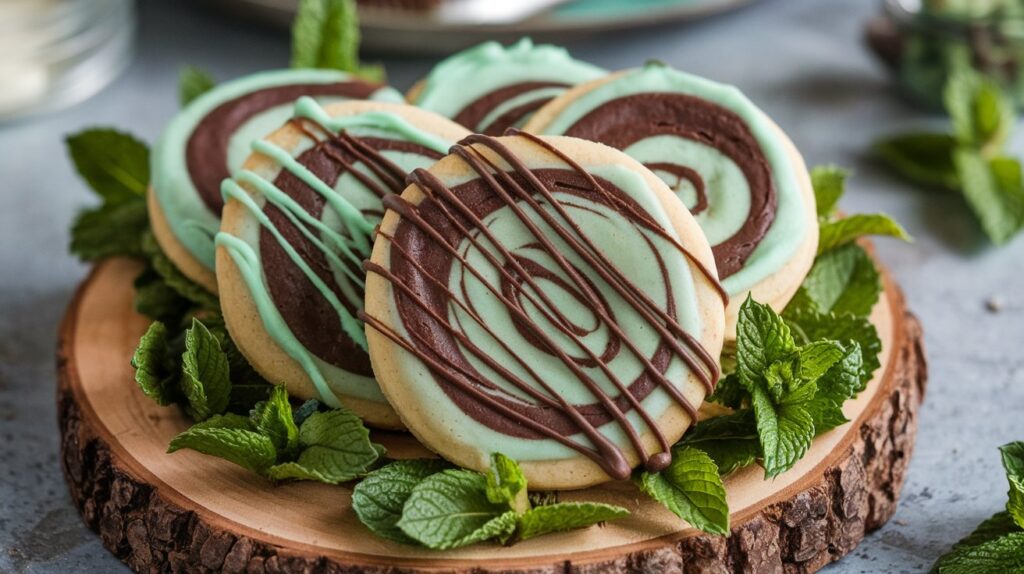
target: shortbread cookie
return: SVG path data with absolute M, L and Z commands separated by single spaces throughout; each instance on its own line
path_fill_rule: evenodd
M 521 133 L 504 137 L 472 135 L 429 170 L 414 170 L 402 195 L 385 198 L 386 211 L 367 270 L 366 328 L 372 362 L 382 389 L 407 426 L 422 443 L 462 467 L 484 471 L 494 451 L 516 458 L 534 488 L 575 488 L 626 477 L 638 463 L 657 471 L 670 463 L 670 446 L 682 436 L 718 375 L 717 362 L 723 342 L 725 296 L 717 282 L 711 250 L 695 220 L 663 182 L 636 161 L 607 146 L 567 137 L 544 138 Z
M 217 289 L 214 271 L 214 236 L 219 228 L 223 202 L 220 191 L 221 182 L 235 172 L 249 156 L 249 143 L 278 128 L 290 117 L 295 99 L 306 94 L 326 103 L 350 99 L 371 99 L 401 103 L 401 95 L 392 88 L 367 82 L 338 71 L 302 69 L 291 69 L 258 73 L 216 86 L 186 106 L 168 125 L 154 148 L 152 156 L 152 183 L 148 201 L 151 224 L 158 243 L 176 265 L 185 275 L 213 292 Z
M 252 365 L 269 381 L 285 384 L 293 397 L 318 399 L 332 406 L 344 405 L 375 426 L 393 428 L 402 426 L 375 382 L 368 357 L 363 325 L 356 315 L 363 307 L 365 278 L 361 262 L 370 255 L 374 228 L 383 214 L 382 197 L 404 190 L 407 171 L 431 165 L 468 131 L 441 116 L 406 105 L 351 101 L 321 107 L 311 98 L 301 98 L 295 106 L 295 118 L 265 139 L 253 143 L 254 153 L 236 175 L 222 186 L 226 199 L 221 231 L 217 236 L 217 274 L 224 317 L 232 338 Z
M 453 55 L 436 66 L 427 77 L 415 85 L 407 95 L 408 102 L 451 118 L 477 134 L 500 135 L 509 127 L 522 125 L 534 111 L 572 86 L 604 76 L 606 71 L 589 64 L 571 59 L 565 49 L 549 45 L 534 46 L 529 38 L 525 38 L 507 48 L 496 42 L 488 42 Z
M 685 202 L 711 242 L 720 278 L 732 299 L 727 314 L 729 338 L 734 336 L 736 315 L 747 293 L 780 311 L 790 300 L 813 263 L 818 237 L 814 195 L 804 161 L 788 138 L 770 119 L 735 88 L 681 72 L 654 62 L 641 68 L 624 71 L 575 88 L 540 109 L 524 129 L 536 133 L 575 136 L 620 148 L 658 174 Z

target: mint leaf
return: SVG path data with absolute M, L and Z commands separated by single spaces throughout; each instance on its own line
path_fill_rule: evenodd
M 817 381 L 818 392 L 815 398 L 822 397 L 830 399 L 840 405 L 847 400 L 852 398 L 865 389 L 865 382 L 863 354 L 859 343 L 851 340 L 841 346 L 842 352 L 841 358 L 830 367 Z
M 196 424 L 173 439 L 168 449 L 168 454 L 183 449 L 189 449 L 227 460 L 257 473 L 262 473 L 274 463 L 277 455 L 271 440 L 260 433 L 247 429 L 249 419 L 236 415 L 223 415 L 213 417 L 202 423 Z
M 803 406 L 811 417 L 814 427 L 815 437 L 844 424 L 849 422 L 842 410 L 841 404 L 827 398 L 817 398 Z
M 220 311 L 219 298 L 185 276 L 160 248 L 154 236 L 148 229 L 142 235 L 141 244 L 143 253 L 148 257 L 153 268 L 163 279 L 167 286 L 175 291 L 184 298 L 201 308 Z
M 143 200 L 110 203 L 80 212 L 76 217 L 71 230 L 70 252 L 83 261 L 96 261 L 107 257 L 122 256 L 136 257 L 143 255 L 142 238 L 149 225 L 146 206 Z
M 849 314 L 819 313 L 798 308 L 794 309 L 787 308 L 784 314 L 785 320 L 798 340 L 805 343 L 819 340 L 854 341 L 861 347 L 863 361 L 863 370 L 861 376 L 861 385 L 866 384 L 880 365 L 878 358 L 881 351 L 881 343 L 874 325 L 866 318 L 853 316 Z
M 1024 532 L 1013 532 L 977 545 L 960 549 L 942 558 L 935 570 L 940 574 L 1024 574 Z
M 724 486 L 715 463 L 704 451 L 688 446 L 673 447 L 673 460 L 670 466 L 660 473 L 642 472 L 634 479 L 640 489 L 694 527 L 706 532 L 725 535 L 729 533 L 729 513 Z
M 134 307 L 137 312 L 154 320 L 174 325 L 180 325 L 183 317 L 190 307 L 189 302 L 181 297 L 177 292 L 170 288 L 152 268 L 148 268 L 134 280 L 135 293 Z
M 821 312 L 849 313 L 861 317 L 868 316 L 877 302 L 882 289 L 880 275 L 870 257 L 863 248 L 856 244 L 852 243 L 824 253 L 818 257 L 790 305 L 797 306 L 813 305 L 812 309 Z
M 779 315 L 770 308 L 755 301 L 748 295 L 747 299 L 741 306 L 737 322 L 737 374 L 742 384 L 749 391 L 761 379 L 771 363 L 786 358 L 795 350 L 795 344 L 789 328 Z
M 1006 507 L 1008 512 L 1019 527 L 1024 528 L 1024 442 L 1017 441 L 1007 444 L 1000 447 L 1002 462 L 1006 472 L 1009 484 L 1008 501 Z
M 741 408 L 749 395 L 736 374 L 733 373 L 720 380 L 717 384 L 713 393 L 706 399 L 710 402 L 714 402 L 733 409 Z
M 845 353 L 844 349 L 837 341 L 816 341 L 801 347 L 798 358 L 799 366 L 799 377 L 805 381 L 816 381 L 826 373 L 844 357 Z
M 527 481 L 516 461 L 500 453 L 493 453 L 491 457 L 491 465 L 486 476 L 487 482 L 487 497 L 490 502 L 498 504 L 504 503 L 514 510 L 520 513 L 525 512 L 529 507 L 526 488 Z
M 292 28 L 292 68 L 322 68 L 335 69 L 348 72 L 355 72 L 359 69 L 358 56 L 360 37 L 357 10 L 355 0 L 300 0 Z
M 849 175 L 848 171 L 837 166 L 831 165 L 813 167 L 810 174 L 816 199 L 817 213 L 820 218 L 829 216 L 835 211 L 838 201 L 844 193 L 846 179 Z
M 404 543 L 415 543 L 397 525 L 402 515 L 403 506 L 411 494 L 415 486 L 427 477 L 451 467 L 444 461 L 439 459 L 416 459 L 392 462 L 368 474 L 366 478 L 356 485 L 352 494 L 353 509 L 363 524 L 378 536 Z
M 815 435 L 814 419 L 802 404 L 788 404 L 776 405 L 765 390 L 758 386 L 750 390 L 763 454 L 766 478 L 774 477 L 791 468 L 793 464 L 805 455 Z
M 520 540 L 526 540 L 538 536 L 550 533 L 588 527 L 595 524 L 628 516 L 629 512 L 624 508 L 617 506 L 599 503 L 579 502 L 568 502 L 538 507 L 530 510 L 518 517 L 518 523 L 516 535 Z
M 149 151 L 147 145 L 128 134 L 105 128 L 93 128 L 66 137 L 68 151 L 79 174 L 106 203 L 112 205 L 144 197 L 150 179 L 149 166 Z
M 1015 120 L 1013 104 L 1004 94 L 999 85 L 987 77 L 972 70 L 962 68 L 950 76 L 943 93 L 945 106 L 951 117 L 956 138 L 961 144 L 979 149 L 984 153 L 998 150 L 1004 143 Z
M 196 67 L 192 66 L 187 66 L 182 68 L 179 74 L 179 100 L 182 107 L 186 106 L 194 100 L 211 89 L 216 85 L 215 81 L 210 75 Z
M 698 449 L 706 453 L 714 462 L 723 476 L 754 463 L 761 455 L 760 442 L 752 409 L 745 409 L 730 414 L 711 418 L 699 422 L 684 435 L 680 445 Z
M 378 459 L 380 455 L 369 437 L 369 432 L 357 416 L 343 409 L 337 409 L 324 413 L 313 413 L 299 428 L 299 443 L 302 449 L 296 461 L 273 466 L 268 472 L 272 480 L 298 479 L 313 480 L 334 484 L 350 481 L 366 473 Z
M 298 447 L 298 429 L 294 422 L 286 388 L 282 385 L 275 386 L 266 400 L 256 404 L 250 413 L 250 419 L 254 429 L 271 439 L 279 455 L 289 459 Z
M 1008 512 L 1000 512 L 981 523 L 972 533 L 955 544 L 950 552 L 940 558 L 933 567 L 931 572 L 937 574 L 945 572 L 949 573 L 955 571 L 948 568 L 953 556 L 969 550 L 980 545 L 999 539 L 1008 534 L 1021 531 Z
M 1006 243 L 1024 227 L 1024 188 L 1022 184 L 1021 165 L 1015 160 L 1003 157 L 988 161 L 978 152 L 967 149 L 959 149 L 955 155 L 955 162 L 963 184 L 963 191 L 965 198 L 979 220 L 983 229 L 993 243 L 1000 245 Z
M 188 402 L 187 410 L 194 420 L 201 421 L 213 415 L 222 413 L 227 408 L 231 390 L 227 358 L 221 350 L 219 342 L 199 320 L 193 319 L 192 325 L 185 333 L 185 351 L 182 356 L 182 367 L 181 388 Z
M 906 241 L 912 241 L 911 237 L 895 220 L 884 214 L 855 214 L 835 221 L 821 224 L 818 253 L 821 254 L 851 242 L 862 236 L 869 235 L 878 235 L 892 237 Z
M 131 361 L 131 365 L 135 368 L 135 380 L 144 394 L 162 406 L 169 405 L 176 401 L 179 395 L 177 384 L 177 378 L 178 372 L 177 365 L 170 353 L 167 340 L 167 328 L 162 322 L 153 322 L 141 339 Z
M 909 133 L 881 139 L 873 145 L 874 154 L 898 175 L 913 183 L 955 190 L 960 189 L 960 180 L 952 158 L 957 145 L 956 139 L 952 135 L 937 133 Z
M 490 501 L 487 495 L 487 480 L 483 474 L 465 470 L 446 470 L 428 477 L 415 486 L 404 505 L 402 515 L 396 524 L 407 536 L 432 549 L 450 549 L 492 538 L 510 536 L 516 525 L 516 512 L 508 510 L 508 504 L 497 504 Z

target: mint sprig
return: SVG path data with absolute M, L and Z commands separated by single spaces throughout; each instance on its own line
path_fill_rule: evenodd
M 149 166 L 149 150 L 145 144 L 129 134 L 107 128 L 92 128 L 66 137 L 67 149 L 77 171 L 90 187 L 103 201 L 107 205 L 115 205 L 139 200 L 145 196 L 150 177 Z
M 185 107 L 200 96 L 215 87 L 216 81 L 208 74 L 202 70 L 194 66 L 187 66 L 182 68 L 179 74 L 179 84 L 178 88 L 180 105 Z
M 384 74 L 383 68 L 379 66 L 364 66 L 360 64 L 358 55 L 360 36 L 357 6 L 355 0 L 300 0 L 292 28 L 292 68 L 316 68 L 341 70 L 375 81 L 382 81 Z
M 729 513 L 724 486 L 721 479 L 719 468 L 708 454 L 701 450 L 690 446 L 681 445 L 673 448 L 673 460 L 669 467 L 659 473 L 639 472 L 633 480 L 642 491 L 664 505 L 675 514 L 695 527 L 706 532 L 725 535 L 729 533 Z
M 884 214 L 858 214 L 842 218 L 838 217 L 836 210 L 838 202 L 845 191 L 845 182 L 849 175 L 847 171 L 835 166 L 819 166 L 811 170 L 811 177 L 816 199 L 819 224 L 819 238 L 818 251 L 819 255 L 848 244 L 865 235 L 887 236 L 907 241 L 912 240 L 908 233 L 892 218 Z
M 187 409 L 191 417 L 199 423 L 213 415 L 225 412 L 230 398 L 231 385 L 228 362 L 226 356 L 222 351 L 219 342 L 199 319 L 193 319 L 192 325 L 185 333 L 185 351 L 182 356 L 182 373 L 180 387 L 187 401 Z
M 1024 495 L 1024 442 L 1012 442 L 1000 448 L 1003 464 L 1010 487 L 1006 510 L 998 513 L 982 523 L 969 535 L 954 545 L 950 552 L 941 557 L 932 568 L 932 574 L 986 574 L 992 572 L 1019 573 L 1024 572 L 1024 517 L 1021 513 L 1021 502 Z
M 406 535 L 398 525 L 405 504 L 416 485 L 428 477 L 451 467 L 447 463 L 439 459 L 417 459 L 392 462 L 368 474 L 366 478 L 356 485 L 352 494 L 352 506 L 360 521 L 376 535 L 392 540 L 414 545 L 415 540 Z

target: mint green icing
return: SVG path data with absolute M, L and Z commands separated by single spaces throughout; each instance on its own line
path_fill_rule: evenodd
M 555 196 L 583 231 L 611 261 L 621 275 L 642 288 L 653 301 L 666 310 L 671 296 L 680 326 L 699 339 L 703 328 L 693 272 L 687 257 L 661 237 L 629 222 L 619 212 L 575 195 L 556 192 Z M 419 359 L 399 349 L 397 380 L 403 380 L 404 401 L 430 405 L 432 419 L 440 424 L 440 432 L 485 454 L 498 450 L 522 462 L 577 457 L 579 453 L 550 439 L 526 440 L 506 436 L 478 422 L 449 400 Z M 507 307 L 475 276 L 463 272 L 463 265 L 455 260 L 447 285 L 459 300 L 469 304 L 497 335 L 563 396 L 576 405 L 598 402 L 559 358 L 539 348 L 519 332 Z M 651 357 L 661 342 L 659 334 L 637 315 L 635 310 L 541 219 L 524 201 L 519 204 L 566 258 L 592 282 L 630 341 L 647 357 Z M 535 246 L 534 237 L 507 206 L 484 217 L 484 222 L 509 250 L 540 265 L 572 284 L 568 277 L 543 250 Z M 618 186 L 676 241 L 681 241 L 670 218 L 643 177 L 632 169 L 615 165 L 586 167 L 592 173 Z M 581 337 L 584 346 L 600 356 L 613 335 L 597 315 L 552 281 L 540 280 L 538 284 L 567 317 L 589 333 Z M 448 317 L 477 345 L 487 350 L 496 361 L 525 381 L 533 380 L 525 369 L 466 312 L 455 304 L 450 304 Z M 528 298 L 519 297 L 525 312 L 571 357 L 587 357 L 582 348 L 553 326 Z M 620 380 L 631 382 L 644 373 L 643 363 L 624 346 L 607 364 Z M 455 247 L 493 286 L 501 286 L 500 274 L 468 239 Z M 511 396 L 536 402 L 466 349 L 462 353 L 485 378 Z M 673 399 L 659 387 L 642 400 L 643 407 L 656 419 L 675 404 Z M 691 372 L 683 360 L 675 356 L 668 365 L 665 377 L 682 385 Z M 628 451 L 631 446 L 620 425 L 609 423 L 599 428 L 602 433 Z M 583 368 L 612 397 L 621 395 L 610 380 L 597 366 Z M 636 410 L 631 410 L 626 417 L 641 433 L 649 430 Z M 553 158 L 547 165 L 534 158 L 530 168 L 566 167 Z M 654 261 L 655 253 L 663 258 L 668 278 L 667 283 Z M 445 180 L 451 188 L 475 177 Z M 410 334 L 403 325 L 393 326 L 407 340 Z M 398 316 L 393 296 L 388 301 L 392 316 Z M 483 249 L 492 250 L 490 242 L 481 237 Z M 583 434 L 576 434 L 572 439 L 587 443 Z M 546 203 L 542 208 L 559 217 Z M 698 403 L 702 395 L 690 398 Z
M 439 63 L 426 78 L 413 104 L 452 118 L 474 101 L 498 89 L 526 82 L 557 82 L 569 85 L 574 85 L 604 76 L 607 71 L 592 65 L 572 59 L 564 48 L 548 45 L 534 45 L 529 38 L 524 38 L 507 48 L 496 42 L 487 42 L 460 52 Z M 565 88 L 542 88 L 522 95 L 516 100 L 519 104 L 560 94 Z M 481 132 L 499 114 L 492 112 L 481 126 L 466 126 Z M 515 106 L 506 105 L 503 111 Z
M 332 186 L 322 181 L 295 159 L 315 144 L 305 137 L 295 149 L 285 149 L 267 140 L 252 141 L 252 150 L 273 159 L 274 168 L 258 172 L 243 169 L 221 186 L 225 201 L 238 201 L 250 216 L 235 235 L 222 231 L 216 235 L 216 244 L 226 250 L 239 269 L 267 332 L 279 347 L 297 362 L 310 379 L 324 403 L 340 405 L 339 394 L 380 402 L 386 401 L 373 378 L 349 372 L 327 363 L 309 352 L 293 333 L 278 311 L 265 281 L 259 247 L 261 229 L 267 230 L 277 241 L 290 259 L 331 306 L 338 317 L 339 327 L 350 339 L 366 349 L 364 325 L 348 308 L 363 308 L 365 276 L 354 271 L 370 253 L 373 230 L 383 209 L 380 198 L 349 172 L 342 174 Z M 453 143 L 417 127 L 401 116 L 387 111 L 371 111 L 352 115 L 331 117 L 313 98 L 303 97 L 294 105 L 294 116 L 313 120 L 333 132 L 345 132 L 355 137 L 370 136 L 411 142 L 444 154 Z M 266 203 L 274 206 L 325 256 L 344 301 L 313 270 L 292 245 L 285 241 L 279 230 L 263 211 Z M 317 219 L 273 183 L 281 171 L 288 171 L 326 200 L 322 216 Z M 415 153 L 384 150 L 379 153 L 406 171 L 432 165 L 435 159 Z M 361 161 L 352 167 L 379 182 L 378 177 Z
M 210 211 L 199 195 L 188 172 L 185 153 L 188 140 L 196 127 L 205 116 L 224 103 L 258 90 L 291 84 L 326 84 L 350 80 L 351 76 L 340 71 L 305 69 L 290 69 L 258 73 L 216 86 L 189 104 L 170 122 L 153 148 L 151 167 L 153 191 L 173 234 L 191 255 L 210 270 L 214 268 L 214 247 L 213 238 L 220 226 L 219 215 Z M 227 163 L 230 173 L 236 173 L 250 153 L 249 144 L 255 139 L 262 137 L 281 126 L 292 114 L 291 104 L 274 107 L 255 115 L 243 124 L 229 139 Z M 402 102 L 401 94 L 388 86 L 374 92 L 372 99 L 380 101 Z M 337 97 L 317 98 L 326 103 L 343 99 Z M 222 161 L 219 157 L 210 161 Z
M 600 106 L 617 98 L 640 93 L 666 92 L 687 94 L 713 102 L 730 110 L 742 118 L 760 146 L 770 166 L 778 198 L 777 212 L 771 227 L 740 270 L 721 281 L 731 296 L 742 293 L 782 268 L 794 254 L 808 231 L 805 204 L 800 182 L 782 137 L 764 113 L 735 88 L 672 69 L 664 65 L 654 63 L 632 70 L 582 95 L 570 103 L 541 131 L 546 134 L 563 134 L 584 116 Z M 720 243 L 739 229 L 750 210 L 749 188 L 741 173 L 730 159 L 711 147 L 672 135 L 659 135 L 636 142 L 624 151 L 642 163 L 665 161 L 687 166 L 698 171 L 705 180 L 709 209 L 696 217 L 713 246 Z M 688 184 L 681 187 L 681 197 L 691 208 L 695 201 L 694 190 Z M 660 173 L 670 186 L 678 183 L 673 177 Z

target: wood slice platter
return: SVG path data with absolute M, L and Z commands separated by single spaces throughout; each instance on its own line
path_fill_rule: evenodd
M 370 535 L 349 508 L 351 488 L 304 482 L 274 486 L 228 462 L 189 451 L 166 454 L 168 442 L 189 424 L 177 407 L 158 407 L 136 388 L 129 359 L 149 321 L 132 310 L 132 282 L 141 268 L 130 260 L 110 260 L 96 267 L 72 300 L 60 332 L 58 401 L 64 470 L 71 494 L 86 523 L 100 534 L 104 545 L 133 569 L 142 572 L 164 571 L 405 573 L 436 572 L 509 573 L 573 573 L 812 572 L 850 552 L 868 531 L 876 530 L 893 514 L 913 445 L 918 408 L 925 392 L 926 370 L 920 325 L 905 307 L 899 290 L 886 275 L 883 295 L 872 316 L 883 343 L 882 366 L 864 393 L 843 407 L 851 422 L 817 438 L 809 453 L 793 469 L 771 481 L 764 481 L 761 467 L 749 467 L 726 478 L 733 528 L 730 538 L 707 535 L 693 529 L 624 482 L 559 495 L 561 500 L 605 501 L 631 509 L 632 516 L 600 527 L 537 538 L 506 547 L 485 543 L 454 551 L 439 552 L 393 543 Z M 422 455 L 423 450 L 406 434 L 375 436 L 397 457 Z

